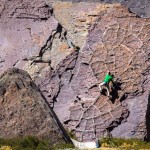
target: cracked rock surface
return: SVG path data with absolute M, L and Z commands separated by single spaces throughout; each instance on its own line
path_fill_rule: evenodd
M 105 3 L 118 3 L 122 4 L 126 6 L 130 9 L 130 11 L 137 14 L 138 16 L 146 18 L 150 18 L 150 1 L 148 0 L 137 0 L 139 1 L 135 0 L 57 0 L 55 1 L 71 2 L 77 3 L 84 2 L 88 2 L 92 3 L 90 2 Z
M 54 108 L 55 112 L 66 127 L 73 131 L 79 140 L 84 141 L 88 141 L 105 136 L 121 137 L 126 138 L 137 138 L 144 139 L 147 134 L 146 118 L 149 90 L 149 51 L 149 35 L 147 34 L 149 31 L 150 20 L 138 18 L 135 14 L 129 13 L 127 9 L 120 5 L 110 5 L 102 5 L 97 11 L 98 16 L 96 17 L 95 21 L 90 29 L 85 45 L 79 52 L 75 51 L 60 63 L 49 79 L 42 83 L 43 92 L 47 92 L 47 98 Z M 98 83 L 102 81 L 108 69 L 120 80 L 121 87 L 113 91 L 113 97 L 112 101 L 108 100 L 107 96 L 101 95 L 98 88 Z M 100 11 L 102 7 L 103 11 Z
M 7 138 L 14 137 L 18 137 L 28 135 L 32 135 L 37 136 L 41 138 L 45 138 L 50 139 L 51 143 L 56 143 L 59 141 L 64 141 L 63 137 L 51 113 L 52 109 L 48 106 L 39 89 L 34 83 L 28 73 L 22 70 L 20 70 L 15 68 L 13 69 L 9 69 L 3 73 L 0 77 L 0 129 L 1 127 L 0 133 L 0 137 Z
M 150 38 L 149 34 L 150 30 L 150 20 L 141 18 L 130 12 L 123 6 L 119 4 L 109 4 L 89 2 L 74 3 L 49 0 L 44 1 L 40 0 L 31 2 L 27 0 L 20 1 L 18 0 L 10 1 L 6 0 L 1 2 L 0 7 L 0 73 L 6 69 L 13 66 L 24 69 L 30 74 L 32 78 L 39 87 L 49 103 L 56 113 L 60 120 L 66 128 L 73 131 L 80 141 L 89 141 L 106 136 L 129 138 L 150 139 L 149 118 L 149 106 L 150 64 L 149 60 L 150 54 Z M 113 93 L 112 101 L 108 99 L 106 95 L 100 94 L 98 85 L 103 79 L 108 69 L 116 76 L 118 82 L 116 89 Z M 145 11 L 146 6 L 143 10 L 145 12 L 144 17 L 148 17 L 148 11 Z M 80 50 L 74 47 L 73 44 L 80 46 Z M 144 6 L 136 3 L 135 10 L 138 10 L 137 5 Z M 142 2 L 148 6 L 148 1 Z M 129 6 L 132 1 L 128 2 Z
M 58 22 L 55 18 L 53 14 L 53 10 L 51 6 L 49 6 L 42 0 L 34 1 L 30 2 L 25 0 L 20 2 L 19 0 L 11 1 L 6 0 L 1 2 L 0 9 L 0 40 L 0 72 L 2 72 L 6 69 L 13 66 L 27 70 L 30 75 L 34 78 L 38 76 L 37 74 L 41 73 L 41 76 L 46 74 L 46 72 L 50 72 L 51 68 L 55 68 L 57 64 L 69 54 L 72 52 L 68 44 L 66 35 L 66 31 Z

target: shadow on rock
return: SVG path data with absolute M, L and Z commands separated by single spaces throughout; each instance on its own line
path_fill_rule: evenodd
M 148 101 L 147 109 L 146 116 L 146 124 L 147 136 L 145 138 L 146 141 L 150 141 L 150 94 L 149 92 Z
M 121 84 L 123 84 L 119 81 L 115 81 L 114 83 L 113 81 L 113 86 L 112 90 L 110 94 L 112 96 L 111 99 L 112 103 L 115 103 L 115 100 L 119 98 L 119 96 L 118 91 L 121 90 Z
M 110 93 L 110 99 L 114 105 L 115 101 L 119 98 L 119 90 L 121 90 L 121 84 L 123 84 L 119 81 L 115 81 L 115 83 L 114 81 L 112 85 L 112 82 L 110 86 L 109 84 L 110 90 L 111 88 Z M 106 88 L 103 88 L 102 92 L 101 93 L 102 95 L 107 96 L 107 92 Z

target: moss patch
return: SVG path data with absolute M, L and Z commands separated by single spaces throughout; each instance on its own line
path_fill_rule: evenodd
M 6 139 L 0 138 L 0 150 L 1 150 L 1 148 L 5 146 L 10 147 L 10 149 L 15 150 L 55 150 L 67 148 L 73 148 L 73 145 L 72 144 L 60 143 L 53 145 L 55 144 L 51 144 L 50 140 L 39 139 L 37 137 L 31 136 L 26 136 L 28 137 L 18 138 L 14 138 Z
M 129 150 L 133 149 L 131 150 L 147 149 L 150 149 L 150 142 L 147 142 L 136 139 L 128 139 L 124 140 L 126 139 L 109 138 L 104 138 L 100 140 L 100 143 L 101 147 L 116 148 Z

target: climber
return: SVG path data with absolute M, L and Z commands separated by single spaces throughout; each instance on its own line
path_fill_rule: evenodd
M 102 86 L 105 86 L 108 94 L 108 97 L 110 97 L 110 82 L 111 82 L 113 86 L 113 75 L 108 71 L 102 83 L 99 84 L 99 88 L 101 93 L 102 91 Z

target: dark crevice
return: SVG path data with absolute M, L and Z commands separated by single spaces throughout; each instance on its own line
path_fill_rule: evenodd
M 51 15 L 55 14 L 54 13 L 53 9 L 50 10 Z M 49 7 L 49 6 L 48 5 L 48 7 Z
M 14 68 L 19 61 L 18 59 L 13 65 Z
M 70 83 L 72 81 L 74 74 L 72 73 L 70 78 L 69 81 Z
M 61 36 L 62 29 L 63 27 L 58 23 L 57 29 L 56 30 L 54 34 L 52 35 L 50 35 L 50 36 L 47 40 L 45 44 L 41 49 L 39 55 L 39 57 L 42 57 L 44 52 L 49 48 L 51 48 L 53 42 L 53 38 L 54 39 L 56 34 L 59 33 L 60 33 L 59 39 Z
M 45 18 L 41 18 L 42 21 L 47 21 L 48 19 L 46 16 Z
M 121 123 L 126 121 L 128 117 L 130 112 L 128 111 L 130 110 L 125 109 L 122 114 L 121 117 L 113 121 L 112 122 L 109 126 L 110 127 L 106 128 L 108 132 L 110 132 L 116 127 L 120 125 Z
M 90 64 L 85 62 L 81 64 L 86 65 L 88 66 Z
M 146 130 L 147 130 L 147 135 L 145 136 L 145 139 L 146 141 L 150 141 L 150 93 L 149 93 L 149 96 L 148 96 L 147 112 L 146 112 Z M 150 92 L 150 91 L 149 91 Z
M 59 36 L 59 39 L 63 36 L 63 38 L 66 34 L 67 36 L 67 32 L 65 29 L 64 33 L 63 32 L 63 26 L 62 28 L 61 24 L 58 23 L 57 29 L 52 32 L 53 33 L 54 31 L 54 34 L 50 35 L 50 36 L 47 40 L 45 44 L 41 49 L 39 55 L 39 57 L 42 57 L 45 51 L 49 49 L 51 49 L 52 44 L 55 37 L 57 33 L 61 34 Z M 61 33 L 65 34 L 63 35 L 61 35 L 63 34 Z M 66 40 L 66 37 L 65 38 Z
M 15 82 L 15 84 L 17 88 L 17 90 L 21 90 L 21 88 L 17 82 Z
M 81 99 L 77 94 L 76 98 L 80 101 L 81 101 Z
M 57 99 L 55 95 L 53 98 L 53 102 L 57 102 Z
M 126 93 L 124 94 L 120 97 L 120 102 L 122 102 L 127 98 L 127 94 Z
M 64 34 L 65 38 L 67 35 L 67 31 L 65 31 Z
M 72 120 L 69 119 L 65 121 L 62 122 L 65 124 L 66 125 Z
M 52 35 L 50 35 L 50 36 L 46 42 L 46 43 L 41 49 L 39 55 L 39 57 L 42 57 L 44 52 L 45 52 L 45 49 L 47 49 L 47 45 L 49 48 L 50 47 L 52 42 L 50 42 L 49 47 L 48 44 L 48 42 L 51 41 L 52 38 Z
M 62 74 L 58 74 L 59 79 L 61 80 Z
M 97 87 L 97 84 L 94 85 L 89 88 L 89 90 L 94 88 Z
M 60 26 L 62 25 L 58 23 L 57 30 L 57 32 L 61 33 L 62 32 L 62 28 L 64 27 Z
M 65 72 L 72 71 L 74 67 L 70 67 L 72 68 L 67 68 L 66 67 Z

